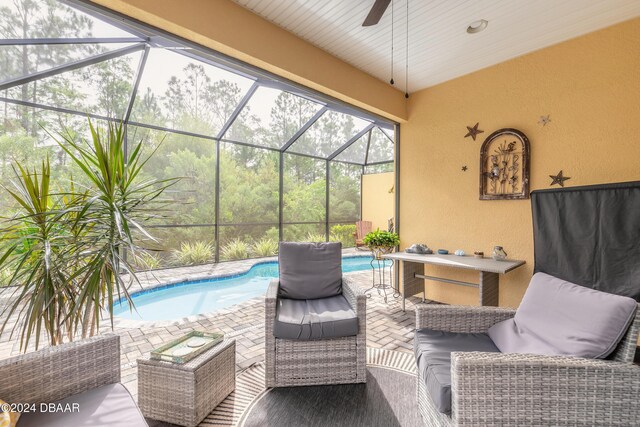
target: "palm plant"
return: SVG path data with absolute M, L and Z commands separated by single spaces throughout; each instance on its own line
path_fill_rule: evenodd
M 141 157 L 141 143 L 127 156 L 123 125 L 109 125 L 106 133 L 97 128 L 89 121 L 91 141 L 76 142 L 70 133 L 62 136 L 58 143 L 82 172 L 86 185 L 72 184 L 68 191 L 55 194 L 50 191 L 50 173 L 48 161 L 44 162 L 40 174 L 28 172 L 18 164 L 12 189 L 6 189 L 21 208 L 21 213 L 5 221 L 4 250 L 0 255 L 0 271 L 7 267 L 12 273 L 7 284 L 16 288 L 10 303 L 1 314 L 5 316 L 0 332 L 6 328 L 10 317 L 16 312 L 21 320 L 12 327 L 12 334 L 19 328 L 21 339 L 21 348 L 25 348 L 34 334 L 37 348 L 41 332 L 46 332 L 52 345 L 59 344 L 65 335 L 71 341 L 77 334 L 83 337 L 95 335 L 106 312 L 113 328 L 113 311 L 114 301 L 124 296 L 133 307 L 127 288 L 137 280 L 134 270 L 125 256 L 125 250 L 135 255 L 138 248 L 135 241 L 154 239 L 141 225 L 144 220 L 154 216 L 157 209 L 154 205 L 162 193 L 175 180 L 142 179 L 140 173 L 148 158 Z
M 42 164 L 40 173 L 35 169 L 31 172 L 18 164 L 13 170 L 16 177 L 13 188 L 6 191 L 19 203 L 23 213 L 14 216 L 3 229 L 3 252 L 0 256 L 0 270 L 5 271 L 6 285 L 21 284 L 14 294 L 18 293 L 15 304 L 6 306 L 2 313 L 5 320 L 0 330 L 4 329 L 13 314 L 26 319 L 21 325 L 21 348 L 26 345 L 30 336 L 35 333 L 37 347 L 43 328 L 49 336 L 52 346 L 62 341 L 63 330 L 72 331 L 70 311 L 74 295 L 73 290 L 65 284 L 74 279 L 65 262 L 73 250 L 61 240 L 69 231 L 60 219 L 64 216 L 51 192 L 50 183 L 50 168 L 48 158 Z

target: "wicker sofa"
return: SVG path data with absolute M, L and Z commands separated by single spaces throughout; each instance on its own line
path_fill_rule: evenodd
M 640 306 L 635 319 L 612 354 L 605 360 L 570 357 L 473 352 L 452 352 L 451 357 L 451 416 L 439 412 L 426 388 L 424 379 L 420 373 L 417 383 L 419 409 L 426 426 L 489 426 L 494 425 L 545 426 L 603 426 L 610 425 L 625 426 L 640 425 L 640 368 L 633 364 L 640 325 Z M 515 316 L 515 310 L 491 307 L 450 306 L 430 304 L 418 306 L 416 312 L 416 327 L 448 332 L 469 333 L 486 333 L 492 325 Z
M 44 349 L 0 361 L 0 395 L 3 400 L 13 403 L 25 403 L 36 404 L 36 413 L 23 413 L 19 421 L 19 427 L 40 426 L 44 427 L 93 426 L 126 427 L 144 427 L 148 425 L 132 397 L 120 381 L 120 341 L 117 335 L 105 335 Z M 41 404 L 61 403 L 58 409 L 41 411 Z M 61 412 L 59 409 L 67 407 L 72 410 Z M 74 403 L 78 410 L 74 410 Z

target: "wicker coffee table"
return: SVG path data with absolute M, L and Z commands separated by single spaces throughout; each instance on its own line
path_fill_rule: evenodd
M 179 364 L 165 361 L 153 360 L 148 356 L 138 359 L 138 404 L 145 417 L 188 427 L 196 426 L 223 400 L 235 389 L 235 339 L 227 339 L 184 364 Z

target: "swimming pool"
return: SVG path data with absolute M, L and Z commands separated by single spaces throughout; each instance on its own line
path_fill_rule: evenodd
M 131 294 L 136 309 L 132 312 L 128 302 L 117 303 L 114 307 L 114 315 L 125 319 L 154 321 L 178 319 L 203 313 L 213 312 L 264 294 L 270 281 L 278 276 L 278 265 L 276 261 L 255 264 L 248 272 L 237 275 L 184 282 L 162 286 Z M 343 273 L 370 269 L 371 256 L 351 256 L 343 258 Z

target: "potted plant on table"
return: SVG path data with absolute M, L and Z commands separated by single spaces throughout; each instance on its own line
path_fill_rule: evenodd
M 363 242 L 372 252 L 375 259 L 381 259 L 382 255 L 393 252 L 393 250 L 400 242 L 398 234 L 394 232 L 384 231 L 378 229 L 369 233 L 364 237 Z

